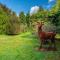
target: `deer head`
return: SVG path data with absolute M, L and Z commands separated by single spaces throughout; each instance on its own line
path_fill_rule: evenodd
M 41 22 L 37 22 L 38 30 L 40 33 L 42 31 L 42 27 L 44 24 L 44 22 L 42 20 Z
M 44 22 L 42 20 L 41 22 L 37 22 L 38 27 L 42 27 L 44 24 Z

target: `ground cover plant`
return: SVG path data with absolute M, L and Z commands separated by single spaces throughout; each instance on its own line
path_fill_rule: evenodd
M 4 35 L 0 35 L 0 60 L 59 60 L 60 58 L 60 45 L 59 41 L 56 42 L 58 51 L 54 52 L 55 51 L 45 51 L 45 52 L 34 50 L 36 49 L 34 48 L 39 46 L 39 44 L 37 36 L 36 38 L 34 34 L 33 36 L 31 32 L 27 32 L 25 33 L 24 33 L 20 35 L 12 36 Z M 59 38 L 60 34 L 59 36 L 56 37 Z

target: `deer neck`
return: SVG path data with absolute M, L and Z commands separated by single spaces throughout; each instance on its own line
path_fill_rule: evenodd
M 41 33 L 42 31 L 42 26 L 39 26 L 38 28 L 38 32 Z

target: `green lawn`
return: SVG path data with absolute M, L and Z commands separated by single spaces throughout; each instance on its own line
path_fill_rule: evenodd
M 24 34 L 14 36 L 4 35 L 0 35 L 0 60 L 60 60 L 60 42 L 58 41 L 56 42 L 58 51 L 55 52 L 51 51 L 47 52 L 49 51 L 44 52 L 38 51 L 35 50 L 35 47 L 39 45 L 39 43 L 37 37 L 36 37 L 29 32 L 25 33 L 22 33 Z M 59 37 L 58 35 L 57 37 Z

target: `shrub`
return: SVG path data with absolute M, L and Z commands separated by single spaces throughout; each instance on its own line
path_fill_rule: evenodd
M 19 19 L 16 17 L 12 17 L 14 16 L 10 17 L 11 18 L 7 21 L 6 26 L 6 34 L 12 35 L 19 34 L 20 30 L 20 26 Z
M 43 31 L 48 32 L 56 32 L 56 26 L 53 24 L 49 22 L 47 22 L 43 25 L 42 29 Z

